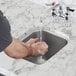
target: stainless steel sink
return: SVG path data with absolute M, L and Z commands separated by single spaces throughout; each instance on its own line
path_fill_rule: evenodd
M 48 47 L 48 52 L 44 55 L 42 57 L 45 61 L 45 62 L 53 56 L 58 52 L 67 44 L 67 40 L 59 36 L 58 36 L 46 31 L 42 31 L 42 40 L 44 41 L 48 44 L 49 48 Z M 36 31 L 32 33 L 26 37 L 24 37 L 22 41 L 25 42 L 31 38 L 37 38 L 38 36 L 39 31 Z M 24 58 L 24 59 L 36 64 L 40 64 L 37 62 L 38 58 L 38 55 L 37 57 L 30 57 Z M 41 64 L 43 63 L 39 63 Z

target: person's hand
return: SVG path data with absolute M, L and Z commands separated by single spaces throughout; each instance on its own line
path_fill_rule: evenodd
M 40 55 L 44 55 L 47 51 L 48 53 L 48 45 L 44 42 L 37 42 L 33 44 L 32 44 L 31 48 L 32 46 L 32 55 L 35 56 Z
M 31 39 L 27 41 L 24 45 L 25 45 L 29 48 L 31 49 L 29 51 L 28 49 L 29 55 L 29 56 L 33 55 L 31 56 L 44 55 L 48 50 L 48 45 L 44 42 L 40 42 L 38 38 L 31 38 Z
M 25 45 L 29 48 L 30 48 L 29 52 L 29 56 L 32 55 L 32 56 L 43 55 L 48 51 L 48 45 L 44 42 L 40 42 L 38 38 L 32 38 L 26 42 Z
M 31 47 L 31 45 L 39 41 L 39 39 L 37 38 L 32 38 L 30 39 L 26 42 L 23 44 L 29 47 Z
M 32 43 L 33 44 L 37 42 L 38 42 L 39 39 L 37 38 L 32 38 L 30 39 L 26 42 L 22 42 L 22 44 L 26 47 L 27 45 L 28 51 L 27 49 L 28 55 L 28 56 L 32 56 L 32 51 L 33 53 L 32 49 L 31 45 L 32 47 Z

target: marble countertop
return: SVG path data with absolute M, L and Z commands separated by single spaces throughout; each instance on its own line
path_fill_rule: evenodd
M 35 27 L 39 25 L 40 24 L 39 21 L 40 17 L 42 17 L 43 22 L 46 27 L 47 25 L 54 29 L 58 30 L 62 32 L 63 32 L 69 36 L 71 36 L 69 40 L 67 45 L 55 55 L 46 62 L 46 63 L 39 65 L 34 64 L 22 59 L 13 59 L 4 54 L 4 53 L 3 51 L 0 55 L 0 67 L 6 68 L 7 69 L 13 72 L 19 76 L 43 76 L 41 75 L 46 76 L 52 76 L 50 75 L 55 76 L 76 76 L 76 32 L 75 28 L 76 29 L 75 23 L 76 25 L 75 19 L 76 19 L 74 16 L 71 20 L 73 21 L 71 21 L 71 25 L 70 27 L 64 26 L 64 23 L 59 23 L 61 24 L 57 23 L 60 25 L 55 26 L 55 25 L 53 26 L 50 21 L 51 19 L 49 15 L 50 14 L 49 10 L 46 10 L 48 9 L 44 7 L 37 4 L 33 3 L 28 0 L 14 0 L 16 1 L 12 0 L 1 0 L 0 3 L 1 10 L 2 10 L 7 17 L 11 25 L 11 30 L 12 36 L 17 37 L 17 38 L 22 35 L 25 31 L 28 31 L 26 30 L 30 28 L 28 27 Z M 76 11 L 75 13 L 72 15 L 75 15 Z M 69 34 L 68 32 L 69 30 Z
M 76 55 L 76 50 L 75 52 L 76 48 L 75 49 L 76 45 L 75 41 L 76 41 L 76 40 L 71 40 L 70 40 L 67 46 L 66 46 L 59 52 L 51 58 L 46 62 L 43 64 L 39 65 L 31 63 L 22 59 L 14 60 L 14 61 L 10 69 L 8 70 L 12 71 L 19 76 L 43 76 L 41 75 L 48 76 L 46 75 L 51 76 L 49 75 L 58 76 L 72 76 L 70 75 L 75 76 L 76 74 L 76 57 L 75 59 Z

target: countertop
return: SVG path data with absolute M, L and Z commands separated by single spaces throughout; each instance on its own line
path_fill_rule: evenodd
M 65 27 L 62 23 L 56 26 L 51 25 L 50 20 L 49 13 L 50 15 L 49 9 L 47 12 L 47 8 L 44 7 L 40 5 L 33 3 L 28 0 L 14 0 L 16 1 L 12 0 L 1 0 L 0 5 L 1 8 L 4 13 L 7 17 L 11 25 L 12 35 L 12 36 L 17 37 L 17 38 L 27 31 L 28 28 L 29 30 L 29 27 L 34 27 L 39 25 L 39 20 L 41 15 L 41 17 L 43 16 L 42 20 L 44 20 L 44 25 L 47 26 L 47 25 L 54 29 L 58 30 L 62 32 L 63 32 L 69 36 L 70 36 L 69 41 L 68 39 L 68 44 L 55 55 L 46 62 L 46 63 L 39 65 L 34 64 L 22 59 L 15 59 L 8 57 L 3 51 L 0 55 L 0 67 L 2 67 L 9 70 L 13 72 L 19 76 L 43 76 L 41 75 L 46 76 L 52 76 L 50 75 L 55 76 L 76 76 L 76 29 L 75 31 L 76 27 L 75 24 L 76 24 L 75 20 L 76 18 L 75 16 L 72 18 L 70 29 L 69 27 Z M 70 31 L 70 33 L 67 33 L 66 29 Z M 74 16 L 76 12 L 74 13 L 73 14 Z

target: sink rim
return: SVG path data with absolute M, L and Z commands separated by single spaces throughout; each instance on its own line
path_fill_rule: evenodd
M 68 36 L 62 32 L 57 30 L 51 30 L 43 29 L 43 31 L 47 32 L 59 37 L 65 39 L 68 43 L 69 39 L 69 36 Z M 25 33 L 19 37 L 19 40 L 22 41 L 30 35 L 35 32 L 40 31 L 38 28 L 30 28 L 30 29 L 25 32 L 27 33 Z
M 32 32 L 25 37 L 24 37 L 23 41 L 24 40 L 29 37 L 31 34 L 39 32 L 37 29 L 36 31 Z M 46 63 L 50 58 L 46 61 L 46 62 L 38 64 L 37 63 L 33 63 L 33 62 L 27 59 L 25 59 L 25 60 L 29 61 L 34 64 L 40 65 Z M 67 40 L 63 38 L 63 39 L 67 41 L 68 44 L 68 41 Z M 43 31 L 43 32 L 47 32 L 48 31 Z M 61 48 L 60 50 L 64 48 L 65 47 Z M 55 35 L 56 34 L 53 34 L 51 35 Z M 61 38 L 62 37 L 58 36 L 59 37 Z M 52 33 L 50 33 L 50 34 L 51 34 Z M 56 36 L 57 36 L 58 35 L 56 35 Z M 30 37 L 30 38 L 31 38 L 32 37 Z M 65 44 L 65 46 L 66 46 L 66 45 Z M 57 53 L 57 52 L 56 51 L 56 53 Z M 48 32 L 48 33 L 49 33 L 49 32 Z

